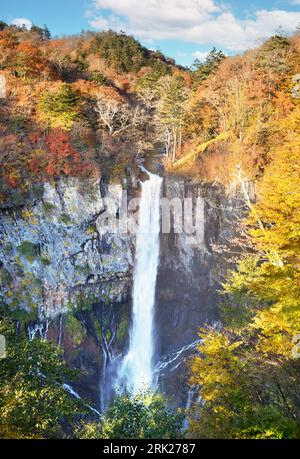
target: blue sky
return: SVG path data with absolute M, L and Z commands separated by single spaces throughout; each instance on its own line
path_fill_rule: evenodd
M 105 30 L 109 28 L 116 30 L 122 30 L 133 35 L 149 48 L 159 49 L 167 55 L 175 58 L 177 62 L 189 66 L 197 56 L 202 59 L 214 45 L 228 54 L 234 54 L 256 45 L 263 39 L 269 36 L 281 26 L 288 33 L 292 32 L 300 22 L 300 0 L 253 0 L 249 2 L 236 0 L 75 0 L 53 0 L 49 2 L 43 2 L 39 0 L 10 0 L 1 5 L 1 19 L 9 23 L 14 22 L 18 23 L 30 21 L 38 25 L 47 24 L 53 36 L 59 36 L 77 33 L 83 30 Z

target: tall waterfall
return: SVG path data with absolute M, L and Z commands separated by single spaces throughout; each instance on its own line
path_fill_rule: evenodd
M 139 211 L 138 228 L 136 239 L 136 255 L 134 273 L 133 296 L 133 322 L 130 337 L 130 341 L 129 350 L 122 363 L 119 376 L 119 381 L 128 389 L 136 393 L 143 388 L 151 386 L 152 382 L 153 372 L 152 360 L 154 351 L 153 332 L 153 321 L 155 301 L 155 292 L 159 255 L 160 210 L 160 198 L 162 178 L 156 175 L 147 172 L 149 179 L 141 184 L 142 188 Z

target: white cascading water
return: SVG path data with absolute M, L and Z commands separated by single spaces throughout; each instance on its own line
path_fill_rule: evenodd
M 129 350 L 122 363 L 119 375 L 119 382 L 129 390 L 136 393 L 152 385 L 153 373 L 153 365 L 152 363 L 154 351 L 153 328 L 153 318 L 154 314 L 156 281 L 159 259 L 160 208 L 160 198 L 162 178 L 145 170 L 149 176 L 149 179 L 141 184 L 142 188 L 140 202 L 138 224 L 138 229 L 136 237 L 136 255 L 134 272 L 133 295 L 133 322 L 130 337 Z

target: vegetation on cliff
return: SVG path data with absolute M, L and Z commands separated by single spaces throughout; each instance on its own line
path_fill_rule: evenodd
M 93 439 L 97 438 L 114 439 L 135 439 L 139 438 L 152 439 L 178 439 L 183 437 L 183 425 L 184 415 L 168 408 L 168 401 L 160 394 L 150 391 L 135 394 L 125 393 L 118 394 L 109 407 L 104 416 L 102 422 L 87 423 L 77 428 L 77 434 L 80 439 Z
M 87 409 L 83 402 L 73 397 L 64 389 L 63 384 L 68 380 L 73 380 L 76 376 L 76 372 L 69 369 L 63 359 L 62 352 L 48 341 L 35 338 L 29 340 L 23 326 L 19 321 L 16 334 L 16 324 L 9 317 L 6 310 L 0 313 L 0 333 L 5 336 L 7 344 L 6 357 L 0 359 L 0 438 L 20 438 L 24 439 L 45 438 L 61 438 L 76 420 L 77 416 L 86 414 Z
M 194 408 L 190 434 L 207 438 L 299 438 L 300 432 L 299 364 L 300 298 L 300 275 L 299 264 L 300 242 L 300 108 L 298 100 L 291 97 L 292 74 L 296 71 L 295 63 L 299 63 L 299 37 L 295 37 L 290 41 L 282 37 L 275 37 L 262 48 L 276 52 L 272 59 L 262 61 L 272 76 L 272 86 L 269 82 L 268 112 L 261 111 L 259 118 L 252 118 L 243 125 L 240 142 L 242 147 L 251 146 L 253 154 L 247 159 L 247 149 L 242 150 L 248 165 L 242 170 L 240 165 L 238 178 L 243 181 L 256 178 L 257 202 L 252 204 L 246 192 L 245 199 L 250 209 L 250 215 L 242 222 L 246 236 L 243 250 L 237 260 L 237 270 L 229 272 L 223 286 L 224 302 L 222 326 L 218 329 L 207 327 L 198 331 L 203 340 L 198 349 L 200 354 L 191 363 L 191 384 L 199 385 L 203 404 Z M 279 58 L 283 54 L 289 57 L 283 62 Z M 230 148 L 237 146 L 231 141 Z
M 151 120 L 151 110 L 133 86 L 146 77 L 159 79 L 176 71 L 181 72 L 172 59 L 167 59 L 160 52 L 155 53 L 144 48 L 132 37 L 110 31 L 103 33 L 83 33 L 79 36 L 51 39 L 49 31 L 35 26 L 29 31 L 23 28 L 3 24 L 0 31 L 0 71 L 6 82 L 6 95 L 1 101 L 0 111 L 1 121 L 1 140 L 0 144 L 1 166 L 0 201 L 2 205 L 14 197 L 16 190 L 26 193 L 33 182 L 56 179 L 60 174 L 87 177 L 93 175 L 123 175 L 125 166 L 133 164 L 135 158 L 153 147 L 155 142 Z M 62 144 L 54 152 L 53 141 L 56 137 Z

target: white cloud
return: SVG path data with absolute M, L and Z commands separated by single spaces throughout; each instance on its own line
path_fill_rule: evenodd
M 11 22 L 11 24 L 16 26 L 19 27 L 23 27 L 23 25 L 26 29 L 30 30 L 33 24 L 32 21 L 26 18 L 14 18 Z
M 90 25 L 94 28 L 100 30 L 106 30 L 110 29 L 117 30 L 126 30 L 122 27 L 125 27 L 125 25 L 119 18 L 112 14 L 107 18 L 101 17 L 97 17 L 94 19 L 90 21 Z
M 204 61 L 208 54 L 208 52 L 198 51 L 194 51 L 196 52 L 192 53 L 192 56 L 200 60 L 200 61 Z
M 146 0 L 142 3 L 138 0 L 94 0 L 95 16 L 89 23 L 97 30 L 106 30 L 110 28 L 117 30 L 123 30 L 144 40 L 161 40 L 172 39 L 204 45 L 209 45 L 213 44 L 219 47 L 239 52 L 256 45 L 258 41 L 272 35 L 281 25 L 286 32 L 293 32 L 300 22 L 300 12 L 294 12 L 282 10 L 257 10 L 250 19 L 241 19 L 236 17 L 227 3 L 218 4 L 215 0 Z M 108 11 L 112 13 L 109 17 L 103 17 L 103 13 Z M 296 0 L 299 4 L 300 0 Z

